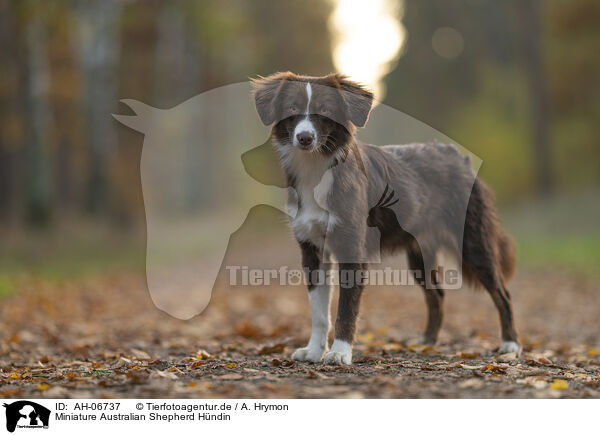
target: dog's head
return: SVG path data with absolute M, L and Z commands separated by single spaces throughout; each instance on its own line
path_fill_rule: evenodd
M 292 73 L 285 72 L 254 80 L 254 95 L 257 112 L 265 125 L 274 124 L 273 135 L 276 142 L 282 146 L 292 146 L 304 151 L 331 154 L 348 143 L 356 127 L 363 127 L 366 123 L 373 103 L 373 94 L 362 86 L 339 74 L 332 74 L 322 77 L 299 76 Z

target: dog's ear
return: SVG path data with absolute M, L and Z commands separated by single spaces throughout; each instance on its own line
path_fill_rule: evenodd
M 265 77 L 260 77 L 256 79 L 250 79 L 254 88 L 253 93 L 256 109 L 264 125 L 269 125 L 276 121 L 276 107 L 275 103 L 278 96 L 285 81 L 288 80 L 291 73 L 278 73 Z
M 364 127 L 368 119 L 372 106 L 374 96 L 372 92 L 362 85 L 350 80 L 345 76 L 336 73 L 336 80 L 338 81 L 342 95 L 347 105 L 350 121 L 357 127 Z

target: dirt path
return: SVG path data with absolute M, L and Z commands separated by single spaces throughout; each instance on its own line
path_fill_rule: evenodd
M 272 290 L 255 288 L 217 291 L 204 315 L 190 321 L 178 321 L 155 309 L 139 276 L 124 276 L 85 283 L 54 286 L 25 279 L 17 296 L 0 301 L 0 397 L 69 397 L 73 398 L 142 397 L 334 397 L 435 398 L 600 397 L 600 293 L 597 285 L 561 273 L 520 272 L 512 284 L 517 323 L 526 349 L 519 359 L 511 354 L 498 356 L 493 352 L 499 341 L 497 315 L 488 294 L 468 290 L 451 292 L 446 299 L 446 316 L 439 345 L 435 349 L 409 344 L 418 337 L 425 319 L 424 301 L 420 289 L 369 289 L 365 295 L 353 367 L 335 367 L 289 361 L 293 349 L 306 343 L 310 322 L 307 298 L 302 288 Z

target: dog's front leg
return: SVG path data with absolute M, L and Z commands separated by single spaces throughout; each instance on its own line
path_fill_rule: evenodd
M 302 361 L 320 362 L 328 348 L 327 342 L 328 334 L 331 325 L 330 316 L 330 300 L 331 290 L 329 280 L 327 276 L 328 265 L 323 263 L 322 258 L 317 249 L 311 242 L 303 242 L 301 245 L 303 266 L 307 274 L 307 280 L 312 319 L 312 332 L 307 346 L 296 350 L 292 355 L 292 359 Z
M 354 338 L 362 291 L 364 286 L 364 277 L 362 272 L 366 270 L 363 264 L 343 263 L 339 267 L 340 281 L 339 301 L 335 329 L 335 338 L 330 352 L 325 355 L 324 362 L 328 364 L 351 364 L 352 358 L 352 346 Z

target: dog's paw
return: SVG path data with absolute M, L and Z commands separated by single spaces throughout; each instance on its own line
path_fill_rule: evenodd
M 308 346 L 307 347 L 296 349 L 298 350 L 294 351 L 291 357 L 293 360 L 300 361 L 304 361 L 317 362 L 321 361 L 326 350 L 325 348 L 321 348 Z
M 502 341 L 498 351 L 499 354 L 502 354 L 514 352 L 518 355 L 519 355 L 521 348 L 520 350 L 520 345 L 515 341 Z
M 337 365 L 350 365 L 352 361 L 352 348 L 350 344 L 346 342 L 342 341 L 335 340 L 332 346 L 331 351 L 326 354 L 324 360 L 324 364 Z
M 325 355 L 324 362 L 325 364 L 334 365 L 350 365 L 352 357 L 351 354 L 339 352 L 331 351 Z
M 436 344 L 436 340 L 424 337 L 422 337 L 415 342 L 415 344 L 429 346 L 435 346 Z

